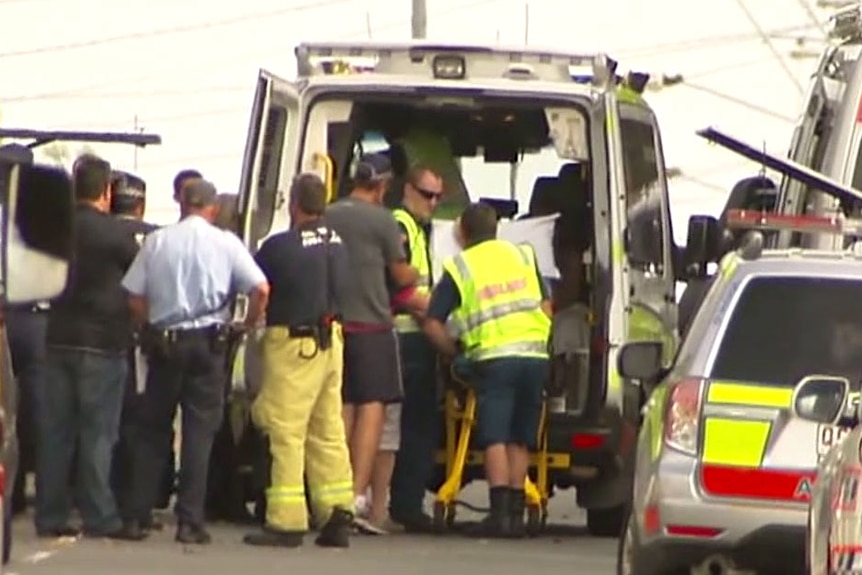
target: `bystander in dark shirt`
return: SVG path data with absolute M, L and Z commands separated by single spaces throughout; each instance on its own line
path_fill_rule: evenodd
M 257 252 L 256 259 L 258 265 L 266 276 L 271 288 L 271 292 L 266 314 L 266 326 L 316 326 L 322 317 L 329 315 L 337 316 L 341 314 L 344 295 L 348 289 L 347 276 L 349 272 L 347 251 L 339 236 L 321 220 L 304 224 L 268 238 Z
M 52 304 L 48 322 L 47 343 L 52 346 L 112 352 L 123 352 L 127 350 L 130 321 L 127 295 L 121 286 L 122 278 L 134 259 L 139 247 L 122 223 L 108 213 L 101 212 L 90 206 L 82 205 L 77 208 L 75 221 L 76 233 L 72 260 L 66 289 Z

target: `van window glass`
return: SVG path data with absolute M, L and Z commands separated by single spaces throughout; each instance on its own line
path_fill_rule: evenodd
M 720 345 L 710 376 L 713 380 L 739 380 L 793 387 L 803 376 L 815 374 L 843 376 L 858 383 L 862 378 L 862 282 L 838 278 L 756 277 L 749 281 L 733 311 Z
M 634 264 L 643 267 L 664 265 L 664 243 L 662 205 L 663 188 L 659 176 L 656 141 L 653 126 L 648 122 L 623 116 L 620 121 L 626 191 L 626 206 L 629 243 L 628 249 L 630 261 Z

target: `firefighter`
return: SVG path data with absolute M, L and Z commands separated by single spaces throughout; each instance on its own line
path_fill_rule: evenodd
M 308 526 L 304 473 L 307 477 L 309 496 L 317 524 L 323 526 L 314 543 L 326 547 L 348 547 L 353 520 L 353 481 L 342 413 L 341 389 L 343 366 L 343 338 L 338 317 L 348 285 L 347 253 L 341 239 L 322 218 L 326 205 L 326 186 L 315 174 L 302 174 L 294 179 L 290 191 L 291 230 L 269 237 L 257 253 L 257 261 L 271 285 L 272 294 L 266 316 L 266 328 L 262 336 L 262 388 L 252 407 L 252 419 L 268 438 L 272 460 L 270 485 L 266 493 L 266 517 L 263 531 L 246 535 L 246 544 L 293 548 L 301 545 Z
M 403 309 L 395 316 L 395 325 L 399 338 L 404 395 L 400 424 L 401 428 L 401 440 L 392 477 L 389 514 L 391 519 L 404 527 L 406 532 L 428 532 L 432 526 L 432 519 L 422 510 L 426 483 L 433 470 L 438 416 L 436 405 L 436 353 L 414 316 L 424 313 L 433 283 L 429 242 L 432 214 L 444 192 L 442 177 L 426 166 L 416 165 L 406 173 L 402 206 L 392 212 L 403 234 L 405 252 L 409 262 L 419 273 L 416 288 L 418 304 L 411 309 Z
M 525 485 L 529 463 L 529 449 L 535 447 L 542 408 L 544 386 L 548 376 L 548 343 L 551 326 L 551 307 L 532 247 L 496 240 L 497 214 L 490 206 L 479 203 L 468 206 L 458 222 L 456 230 L 463 252 L 444 262 L 444 272 L 433 290 L 423 330 L 435 346 L 446 355 L 455 356 L 459 348 L 447 328 L 455 334 L 462 349 L 462 360 L 469 368 L 469 379 L 477 398 L 476 438 L 485 450 L 485 472 L 490 491 L 490 513 L 478 526 L 475 534 L 488 537 L 519 537 L 524 535 Z
M 137 321 L 146 324 L 141 333 L 141 349 L 147 355 L 148 372 L 136 428 L 130 500 L 124 507 L 124 539 L 141 540 L 148 534 L 142 527 L 157 499 L 158 483 L 166 467 L 177 404 L 182 409 L 182 433 L 179 482 L 175 511 L 178 517 L 177 542 L 189 544 L 208 544 L 211 538 L 204 525 L 207 473 L 212 444 L 223 418 L 225 356 L 230 335 L 231 303 L 237 293 L 247 293 L 249 302 L 244 328 L 253 327 L 263 315 L 269 290 L 266 278 L 240 240 L 234 235 L 212 226 L 216 213 L 216 189 L 211 183 L 199 179 L 186 183 L 181 192 L 181 220 L 149 235 L 122 282 L 129 294 L 129 305 Z

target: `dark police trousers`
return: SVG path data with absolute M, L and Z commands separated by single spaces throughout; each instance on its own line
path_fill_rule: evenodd
M 134 444 L 134 471 L 128 504 L 124 508 L 124 520 L 145 522 L 157 499 L 160 483 L 168 461 L 177 405 L 181 408 L 181 433 L 180 474 L 175 512 L 181 525 L 203 526 L 209 460 L 214 437 L 222 422 L 224 401 L 224 364 L 225 346 L 217 342 L 215 327 L 171 332 L 172 336 L 158 349 L 148 351 L 148 373 L 145 392 L 141 395 Z

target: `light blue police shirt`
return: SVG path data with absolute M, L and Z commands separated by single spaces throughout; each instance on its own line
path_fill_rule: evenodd
M 161 329 L 191 329 L 226 323 L 231 320 L 230 302 L 235 295 L 249 292 L 256 286 L 266 282 L 266 278 L 249 252 L 237 236 L 214 226 L 199 216 L 189 216 L 178 223 L 155 230 L 148 235 L 122 282 L 123 287 L 132 294 L 143 297 L 148 301 L 149 323 Z

